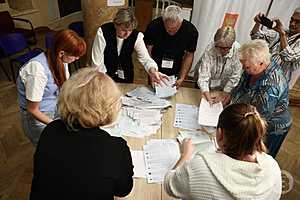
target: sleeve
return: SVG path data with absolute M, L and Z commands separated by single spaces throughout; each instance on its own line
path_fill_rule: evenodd
M 300 61 L 300 39 L 298 39 L 296 43 L 295 43 L 292 48 L 290 45 L 285 46 L 287 47 L 283 49 L 282 49 L 280 53 L 280 55 L 281 59 L 285 61 L 286 62 L 293 62 Z
M 257 39 L 262 39 L 266 40 L 270 45 L 275 40 L 277 36 L 277 32 L 276 32 L 272 30 L 260 30 L 256 33 L 252 34 L 250 34 L 252 40 Z
M 209 81 L 211 77 L 211 72 L 210 68 L 213 63 L 212 64 L 213 59 L 212 58 L 209 54 L 210 50 L 210 45 L 208 45 L 200 59 L 197 64 L 198 66 L 199 64 L 198 77 L 198 85 L 201 91 L 201 92 L 205 92 L 209 91 Z
M 25 87 L 26 99 L 33 102 L 41 102 L 44 92 L 44 90 L 47 84 L 48 79 L 45 73 L 44 68 L 40 62 L 36 61 L 31 61 L 25 66 L 23 68 L 20 72 L 20 77 Z
M 104 37 L 103 34 L 101 27 L 100 27 L 97 32 L 93 43 L 92 50 L 92 67 L 94 67 L 101 72 L 106 73 L 107 71 L 107 70 L 104 63 L 104 51 L 106 46 L 106 42 Z
M 147 72 L 148 72 L 149 69 L 153 67 L 153 69 L 154 67 L 157 71 L 158 67 L 156 63 L 150 56 L 144 42 L 143 37 L 143 33 L 139 32 L 138 35 L 136 42 L 134 47 L 137 54 L 137 58 L 139 61 L 144 67 Z
M 122 152 L 121 159 L 122 159 L 120 165 L 121 173 L 117 180 L 115 182 L 115 188 L 114 192 L 115 196 L 123 197 L 127 195 L 131 192 L 133 185 L 133 167 L 132 160 L 129 148 L 127 145 L 126 141 L 123 139 L 121 141 L 121 154 Z
M 241 64 L 237 55 L 237 51 L 240 45 L 238 44 L 234 47 L 235 49 L 235 55 L 233 57 L 233 61 L 231 65 L 232 70 L 233 68 L 233 72 L 230 76 L 229 79 L 224 88 L 224 92 L 230 93 L 233 88 L 237 85 L 240 79 L 242 71 L 242 64 Z
M 145 33 L 144 41 L 146 45 L 154 45 L 154 40 L 156 33 L 155 26 L 153 22 L 153 20 L 147 27 Z
M 168 194 L 173 197 L 183 199 L 189 199 L 188 196 L 189 192 L 190 194 L 189 181 L 188 166 L 187 161 L 186 163 L 174 170 L 171 170 L 167 172 L 165 176 L 163 185 L 166 192 Z
M 192 28 L 189 34 L 189 35 L 186 36 L 186 38 L 189 38 L 187 47 L 186 51 L 191 52 L 195 52 L 197 47 L 197 43 L 199 34 L 197 30 L 194 26 L 195 25 L 190 24 L 192 25 Z
M 68 63 L 64 63 L 65 72 L 66 76 L 66 79 L 69 79 L 70 75 L 68 65 Z

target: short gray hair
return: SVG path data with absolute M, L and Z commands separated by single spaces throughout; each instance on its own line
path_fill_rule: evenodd
M 220 44 L 225 45 L 228 47 L 233 44 L 236 38 L 235 30 L 230 26 L 225 26 L 218 29 L 214 36 L 214 41 L 216 44 Z
M 238 51 L 239 59 L 244 60 L 248 60 L 254 64 L 256 64 L 262 62 L 266 63 L 266 64 L 270 63 L 271 53 L 270 55 L 268 44 L 265 40 L 259 39 L 254 39 L 256 40 L 252 40 L 242 45 Z
M 136 28 L 138 23 L 133 11 L 131 8 L 123 8 L 119 9 L 115 16 L 113 20 L 114 24 L 119 25 L 123 25 L 127 28 L 131 28 L 131 26 L 133 30 L 134 29 Z
M 300 13 L 300 7 L 297 7 L 294 12 L 295 13 Z
M 175 22 L 177 21 L 182 22 L 183 20 L 182 14 L 182 10 L 179 6 L 173 5 L 171 5 L 167 7 L 164 11 L 163 16 L 162 14 L 163 20 L 168 21 Z

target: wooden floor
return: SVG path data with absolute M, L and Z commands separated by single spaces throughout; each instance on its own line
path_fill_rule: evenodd
M 34 148 L 29 141 L 24 135 L 21 127 L 20 120 L 19 111 L 17 103 L 17 94 L 15 85 L 7 81 L 3 74 L 4 73 L 0 70 L 0 140 L 0 200 L 27 200 L 29 194 L 32 176 L 32 165 Z M 300 107 L 289 107 L 293 117 L 293 125 L 277 157 L 277 160 L 281 168 L 287 170 L 293 176 L 295 185 L 292 191 L 282 197 L 282 199 L 293 200 L 300 199 Z M 143 69 L 139 65 L 135 71 L 135 83 L 147 83 L 147 78 Z

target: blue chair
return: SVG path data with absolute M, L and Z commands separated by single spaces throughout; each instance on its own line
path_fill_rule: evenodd
M 47 49 L 51 49 L 53 46 L 54 34 L 53 30 L 52 32 L 47 32 L 45 35 L 45 48 Z
M 27 42 L 24 36 L 20 33 L 9 33 L 11 34 L 2 35 L 0 38 L 0 47 L 2 50 L 4 59 L 5 58 L 9 58 L 12 76 L 15 83 L 16 78 L 14 70 L 14 63 L 18 64 L 18 68 L 24 64 L 32 58 L 43 52 L 43 50 L 38 48 L 31 50 L 27 43 Z
M 69 24 L 68 28 L 76 32 L 79 36 L 84 37 L 84 34 L 83 21 L 75 21 L 77 22 L 72 22 L 74 23 Z

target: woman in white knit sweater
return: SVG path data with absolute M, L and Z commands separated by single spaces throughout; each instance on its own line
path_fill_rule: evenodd
M 182 151 L 181 156 L 173 169 L 166 174 L 164 182 L 164 187 L 167 193 L 174 197 L 187 200 L 214 199 L 246 199 L 267 200 L 279 199 L 281 195 L 281 174 L 280 169 L 276 161 L 270 156 L 265 153 L 266 149 L 263 143 L 263 139 L 266 132 L 266 123 L 260 116 L 255 107 L 247 104 L 232 104 L 224 109 L 219 118 L 216 137 L 219 148 L 218 152 L 198 152 L 191 160 L 191 156 L 195 149 L 191 139 L 185 140 L 182 145 Z

